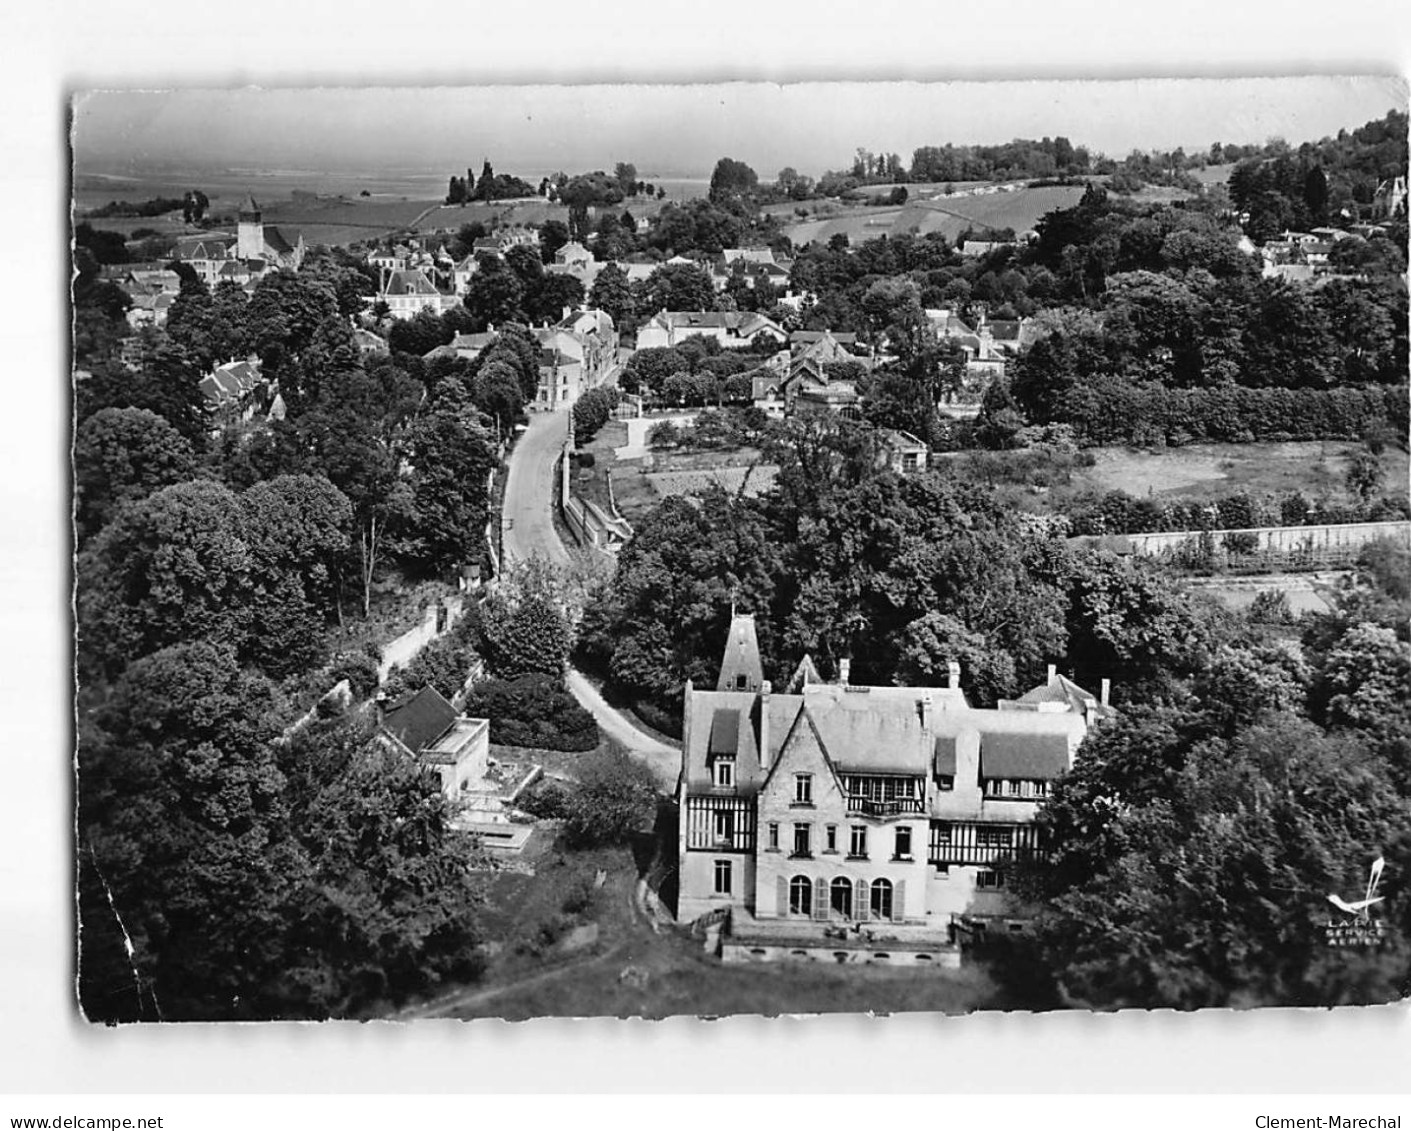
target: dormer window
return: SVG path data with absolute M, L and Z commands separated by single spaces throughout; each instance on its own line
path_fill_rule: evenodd
M 721 787 L 733 787 L 735 783 L 734 766 L 733 759 L 720 758 L 714 762 L 714 785 Z
M 747 690 L 748 679 L 747 674 L 741 673 L 736 675 L 735 680 L 735 686 L 736 690 Z

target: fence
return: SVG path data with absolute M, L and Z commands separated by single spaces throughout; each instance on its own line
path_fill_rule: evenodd
M 423 616 L 421 623 L 383 646 L 378 671 L 380 683 L 385 681 L 393 667 L 406 665 L 431 641 L 450 629 L 461 614 L 464 598 L 458 596 L 447 598 L 428 607 Z
M 1199 570 L 1217 568 L 1241 572 L 1331 569 L 1353 565 L 1364 546 L 1377 540 L 1389 540 L 1411 548 L 1411 521 L 1401 521 L 1196 531 L 1160 532 L 1070 539 L 1070 543 L 1166 560 L 1181 567 Z
M 580 545 L 592 548 L 608 555 L 615 554 L 633 535 L 632 527 L 618 514 L 609 515 L 591 501 L 575 497 L 572 490 L 571 463 L 572 437 L 565 442 L 559 462 L 560 510 L 564 520 L 574 538 Z

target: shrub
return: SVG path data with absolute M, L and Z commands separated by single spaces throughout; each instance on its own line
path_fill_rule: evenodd
M 568 752 L 581 752 L 593 749 L 600 740 L 597 726 L 591 715 L 578 705 L 559 678 L 539 673 L 531 673 L 512 680 L 492 679 L 476 684 L 468 698 L 465 709 L 467 715 L 490 719 L 492 741 L 503 745 L 546 749 Z
M 353 652 L 343 652 L 334 656 L 324 669 L 326 679 L 332 684 L 347 679 L 355 700 L 364 700 L 377 689 L 379 672 L 377 662 L 369 656 Z
M 596 462 L 595 454 L 591 452 L 582 452 L 577 454 L 577 462 L 581 469 L 590 469 L 594 467 Z
M 539 819 L 546 820 L 562 819 L 567 815 L 568 794 L 564 787 L 553 781 L 541 781 L 523 792 L 515 803 L 517 808 Z

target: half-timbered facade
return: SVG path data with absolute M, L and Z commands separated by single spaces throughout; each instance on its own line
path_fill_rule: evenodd
M 1050 669 L 1048 682 L 1022 697 L 985 710 L 968 705 L 955 664 L 944 687 L 853 686 L 844 660 L 839 682 L 824 682 L 807 656 L 781 693 L 764 680 L 753 617 L 734 616 L 715 688 L 685 687 L 683 764 L 678 787 L 681 817 L 679 918 L 688 921 L 728 908 L 740 927 L 776 937 L 785 930 L 805 949 L 808 936 L 832 938 L 886 926 L 889 938 L 923 939 L 928 929 L 944 939 L 954 922 L 1016 921 L 1023 916 L 1008 893 L 1008 879 L 1016 862 L 1045 850 L 1034 816 L 1056 779 L 1066 772 L 1089 726 L 1109 712 L 1105 704 Z M 771 943 L 748 953 L 806 953 Z

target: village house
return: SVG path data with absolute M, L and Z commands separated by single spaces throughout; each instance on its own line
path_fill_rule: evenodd
M 210 411 L 215 435 L 224 425 L 250 419 L 256 414 L 265 384 L 261 372 L 261 363 L 257 357 L 244 360 L 235 360 L 216 367 L 212 372 L 201 379 L 199 385 Z
M 850 352 L 857 343 L 854 333 L 823 331 L 796 331 L 789 336 L 790 351 L 775 356 L 778 360 L 761 368 L 752 378 L 752 399 L 755 406 L 776 419 L 788 415 L 800 401 L 845 415 L 855 412 L 861 400 L 853 381 L 830 378 L 828 366 L 841 362 L 854 362 L 866 369 L 871 369 L 871 359 Z
M 536 330 L 535 334 L 543 351 L 540 369 L 540 385 L 533 407 L 550 410 L 573 405 L 584 391 L 601 383 L 616 360 L 618 337 L 613 320 L 604 312 L 592 309 L 577 312 L 565 307 L 563 319 L 556 325 Z
M 677 345 L 692 335 L 714 338 L 723 348 L 748 348 L 763 338 L 781 345 L 787 342 L 788 334 L 783 328 L 762 314 L 747 312 L 688 311 L 670 312 L 661 310 L 638 330 L 637 349 Z
M 391 272 L 387 278 L 383 288 L 370 302 L 385 302 L 392 317 L 402 320 L 411 319 L 420 311 L 427 310 L 438 315 L 461 304 L 461 299 L 456 294 L 444 294 L 438 290 L 422 268 L 408 268 Z
M 958 664 L 951 663 L 946 687 L 854 686 L 844 659 L 836 682 L 825 682 L 808 656 L 779 692 L 764 677 L 753 616 L 733 614 L 715 688 L 685 686 L 682 765 L 677 790 L 680 809 L 678 919 L 725 919 L 721 951 L 727 959 L 754 960 L 777 958 L 953 965 L 960 960 L 955 939 L 988 931 L 1024 930 L 1030 913 L 1008 890 L 1009 869 L 1019 860 L 1046 850 L 1034 820 L 1041 801 L 1070 766 L 1087 731 L 1111 712 L 1101 701 L 1050 669 L 1047 681 L 1022 697 L 985 710 L 968 705 Z
M 464 717 L 433 687 L 429 685 L 394 705 L 383 704 L 378 725 L 385 741 L 418 760 L 427 770 L 435 773 L 446 796 L 454 801 L 483 783 L 488 769 L 489 720 Z

